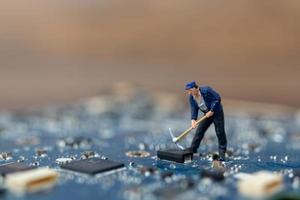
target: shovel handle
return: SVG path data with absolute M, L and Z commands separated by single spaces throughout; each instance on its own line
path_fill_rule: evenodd
M 193 130 L 193 127 L 191 127 L 189 128 L 183 132 L 177 137 L 175 142 L 177 142 L 187 135 L 187 134 Z M 197 121 L 196 120 L 196 125 L 197 125 L 205 119 L 207 118 L 205 115 L 204 116 Z

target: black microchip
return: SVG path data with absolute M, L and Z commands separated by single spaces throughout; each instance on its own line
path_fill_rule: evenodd
M 0 174 L 3 176 L 8 175 L 6 174 L 22 171 L 29 170 L 37 167 L 32 166 L 28 166 L 24 164 L 18 163 L 10 163 L 6 164 L 0 165 Z
M 163 160 L 174 161 L 174 162 L 183 163 L 191 162 L 191 161 L 193 158 L 193 153 L 190 152 L 186 150 L 172 149 L 167 149 L 165 150 L 161 150 L 157 151 L 157 157 Z
M 98 158 L 89 158 L 91 159 L 86 159 L 74 161 L 63 165 L 61 165 L 61 168 L 70 170 L 78 172 L 85 173 L 93 175 L 99 173 L 109 171 L 120 168 L 124 167 L 124 164 L 122 163 L 110 160 L 106 160 Z

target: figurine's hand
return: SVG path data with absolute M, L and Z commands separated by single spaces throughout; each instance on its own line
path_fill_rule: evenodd
M 208 118 L 213 116 L 214 114 L 214 112 L 212 111 L 210 111 L 208 112 L 204 115 Z
M 192 128 L 195 129 L 197 127 L 196 120 L 192 120 L 191 123 Z

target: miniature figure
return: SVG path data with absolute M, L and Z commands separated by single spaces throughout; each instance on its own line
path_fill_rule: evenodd
M 185 88 L 189 95 L 189 100 L 191 108 L 191 125 L 193 129 L 197 128 L 196 133 L 194 137 L 191 146 L 187 149 L 193 153 L 196 153 L 203 138 L 206 131 L 212 123 L 214 123 L 216 134 L 218 139 L 219 147 L 219 161 L 225 161 L 225 157 L 227 145 L 227 141 L 226 136 L 224 125 L 224 114 L 220 95 L 214 90 L 208 86 L 199 87 L 195 81 L 187 83 Z M 199 110 L 203 112 L 206 118 L 198 124 L 197 122 L 198 114 Z

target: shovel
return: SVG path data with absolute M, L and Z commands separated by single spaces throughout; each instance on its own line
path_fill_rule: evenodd
M 178 143 L 179 139 L 180 140 L 193 130 L 193 128 L 191 127 L 189 128 L 180 134 L 179 136 L 175 137 L 171 129 L 172 128 L 169 128 L 169 132 L 171 136 L 172 140 L 172 142 L 174 142 L 177 146 L 178 147 L 183 150 L 185 148 L 179 144 Z M 197 121 L 196 120 L 196 125 L 197 125 L 207 118 L 205 115 L 204 116 Z

